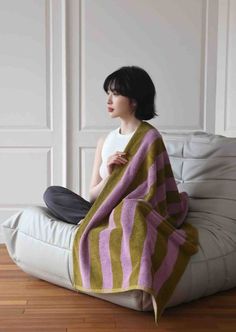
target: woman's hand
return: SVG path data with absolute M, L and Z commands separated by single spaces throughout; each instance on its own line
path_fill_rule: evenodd
M 116 151 L 116 153 L 107 158 L 107 167 L 109 175 L 111 174 L 113 170 L 115 165 L 117 164 L 118 165 L 125 164 L 129 161 L 123 157 L 127 154 L 124 152 Z

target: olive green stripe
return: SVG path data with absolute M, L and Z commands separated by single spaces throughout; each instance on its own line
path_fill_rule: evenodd
M 160 170 L 158 170 L 157 175 L 156 181 L 151 185 L 148 192 L 145 196 L 144 198 L 146 201 L 150 201 L 155 197 L 157 193 L 157 189 L 161 184 L 165 182 L 165 166 Z
M 168 242 L 167 240 L 172 233 L 176 229 L 163 221 L 164 222 L 161 222 L 157 228 L 157 236 L 155 244 L 154 255 L 153 253 L 152 258 L 153 276 L 159 268 L 162 263 L 163 260 L 167 253 L 167 246 Z
M 174 191 L 166 191 L 166 199 L 162 200 L 163 201 L 158 202 L 156 209 L 162 213 L 160 214 L 164 214 L 165 215 L 167 211 L 167 202 L 168 204 L 175 203 L 179 203 L 181 202 L 180 195 L 178 191 L 178 190 Z
M 159 308 L 158 315 L 158 319 L 162 315 L 163 311 L 169 300 L 171 296 L 186 268 L 189 262 L 192 255 L 198 251 L 198 233 L 197 229 L 190 224 L 185 223 L 182 228 L 186 233 L 186 240 L 184 244 L 179 247 L 179 253 L 173 270 L 170 276 L 161 288 L 156 298 L 157 302 L 157 307 Z M 186 253 L 185 249 L 189 250 Z M 191 243 L 195 243 L 194 245 Z M 192 249 L 191 251 L 190 246 Z
M 114 210 L 114 220 L 116 228 L 111 231 L 110 238 L 110 253 L 112 266 L 113 284 L 113 288 L 122 288 L 123 277 L 123 273 L 121 261 L 120 259 L 121 255 L 121 247 L 123 232 L 121 222 L 121 214 L 123 205 L 122 201 Z
M 148 171 L 152 164 L 151 163 L 144 166 L 145 171 L 143 171 L 141 167 L 140 171 L 137 174 L 137 175 L 135 179 L 135 183 L 132 183 L 129 189 L 131 191 L 135 190 L 135 188 L 136 188 L 146 180 L 147 180 Z M 166 180 L 167 177 L 168 179 L 168 175 L 166 178 L 166 172 L 168 172 L 169 165 L 165 165 L 163 169 L 158 170 L 157 177 L 156 181 L 154 185 L 157 186 L 159 186 L 163 184 Z
M 73 244 L 72 252 L 73 266 L 73 286 L 75 289 L 78 284 L 78 286 L 82 284 L 82 280 L 78 261 L 79 263 L 78 250 L 79 252 L 78 243 L 77 234 L 76 232 Z
M 173 177 L 172 168 L 171 170 L 171 165 L 169 164 L 165 164 L 165 178 L 172 178 Z
M 181 198 L 178 190 L 173 190 L 175 191 L 168 190 L 170 191 L 166 191 L 166 198 L 169 203 L 176 203 L 181 202 Z
M 183 215 L 183 211 L 180 212 L 172 215 L 171 215 L 166 219 L 167 221 L 168 222 L 174 226 L 176 227 L 176 223 L 178 223 L 178 219 Z M 179 229 L 179 226 L 178 227 Z
M 163 168 L 159 169 L 157 173 L 157 178 L 156 182 L 157 186 L 159 186 L 163 184 L 167 179 L 172 178 L 172 173 L 170 173 L 170 166 L 169 164 L 165 164 Z
M 170 298 L 180 279 L 189 261 L 191 256 L 183 254 L 180 247 L 180 251 L 175 265 L 170 277 L 168 279 L 161 288 L 156 298 L 157 302 L 157 306 L 159 309 L 157 313 L 157 319 L 161 319 L 160 318 Z
M 177 215 L 176 214 L 174 215 L 168 216 L 166 219 L 167 222 L 175 227 L 176 227 L 176 223 L 178 218 L 176 217 Z M 180 214 L 182 214 L 181 212 Z
M 182 246 L 184 251 L 189 253 L 191 255 L 195 254 L 199 249 L 199 234 L 197 228 L 189 223 L 186 222 L 181 225 L 181 229 L 182 229 L 186 232 L 187 236 L 187 240 L 186 241 Z
M 145 195 L 144 199 L 146 200 L 150 200 L 156 193 L 156 188 L 165 182 L 166 178 L 165 174 L 169 167 L 167 164 L 164 168 L 159 171 L 158 172 L 157 176 L 157 180 L 150 188 L 149 192 Z M 148 171 L 151 166 L 151 161 L 149 165 L 148 163 L 145 167 L 144 165 L 145 172 L 141 167 L 140 170 L 137 174 L 134 180 L 128 189 L 128 192 L 132 192 L 134 190 L 140 185 L 147 179 Z M 143 162 L 147 162 L 146 158 Z
M 99 195 L 86 215 L 81 225 L 77 230 L 74 238 L 72 254 L 73 254 L 73 261 L 74 287 L 78 286 L 82 286 L 82 278 L 80 270 L 79 261 L 79 255 L 78 257 L 80 239 L 86 228 L 93 216 L 97 211 L 102 203 L 110 194 L 122 177 L 125 170 L 125 168 L 118 168 L 118 167 L 114 169 L 102 191 Z M 133 136 L 131 138 L 124 151 L 127 152 L 127 159 L 130 160 L 136 153 L 144 136 L 149 130 L 155 128 L 147 122 L 143 121 L 137 129 Z
M 167 213 L 167 203 L 164 199 L 164 201 L 159 202 L 156 207 L 155 210 L 161 214 L 162 215 L 166 215 Z
M 148 176 L 149 169 L 158 155 L 160 155 L 164 150 L 165 152 L 164 147 L 161 143 L 162 143 L 162 139 L 158 136 L 152 143 L 149 147 L 149 148 L 145 153 L 147 154 L 140 165 L 136 175 L 134 179 L 130 185 L 128 189 L 128 192 L 132 192 L 134 190 L 147 179 L 147 174 Z
M 132 265 L 132 272 L 129 281 L 129 286 L 138 285 L 139 276 L 142 256 L 143 249 L 147 234 L 147 222 L 146 224 L 147 215 L 150 213 L 151 209 L 145 202 L 139 202 L 137 203 L 135 211 L 134 222 L 130 239 L 129 243 L 130 249 L 130 253 Z

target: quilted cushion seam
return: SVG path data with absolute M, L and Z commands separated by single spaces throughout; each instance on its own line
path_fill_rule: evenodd
M 71 251 L 71 249 L 69 248 L 59 246 L 55 244 L 51 243 L 47 241 L 45 241 L 41 239 L 35 237 L 22 231 L 23 230 L 18 230 L 18 232 L 23 234 L 40 242 L 45 243 L 52 246 L 56 247 L 60 249 L 65 249 L 63 250 Z

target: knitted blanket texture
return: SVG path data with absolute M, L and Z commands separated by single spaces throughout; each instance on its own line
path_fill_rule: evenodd
M 75 289 L 87 292 L 98 293 L 112 293 L 138 289 L 150 294 L 153 306 L 156 326 L 165 308 L 185 270 L 190 259 L 198 250 L 198 234 L 197 229 L 185 221 L 188 210 L 188 196 L 186 192 L 179 193 L 165 146 L 161 135 L 157 129 L 146 121 L 142 121 L 125 148 L 127 163 L 115 166 L 107 182 L 80 225 L 77 229 L 73 244 L 73 262 L 74 284 Z

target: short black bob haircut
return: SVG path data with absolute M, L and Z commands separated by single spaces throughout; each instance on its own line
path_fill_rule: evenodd
M 153 118 L 158 115 L 155 109 L 155 100 L 156 90 L 151 78 L 145 70 L 137 66 L 124 66 L 115 71 L 108 76 L 104 81 L 103 88 L 107 94 L 108 90 L 115 91 L 120 94 L 136 101 L 137 106 L 135 110 L 135 117 L 140 120 L 149 120 Z

